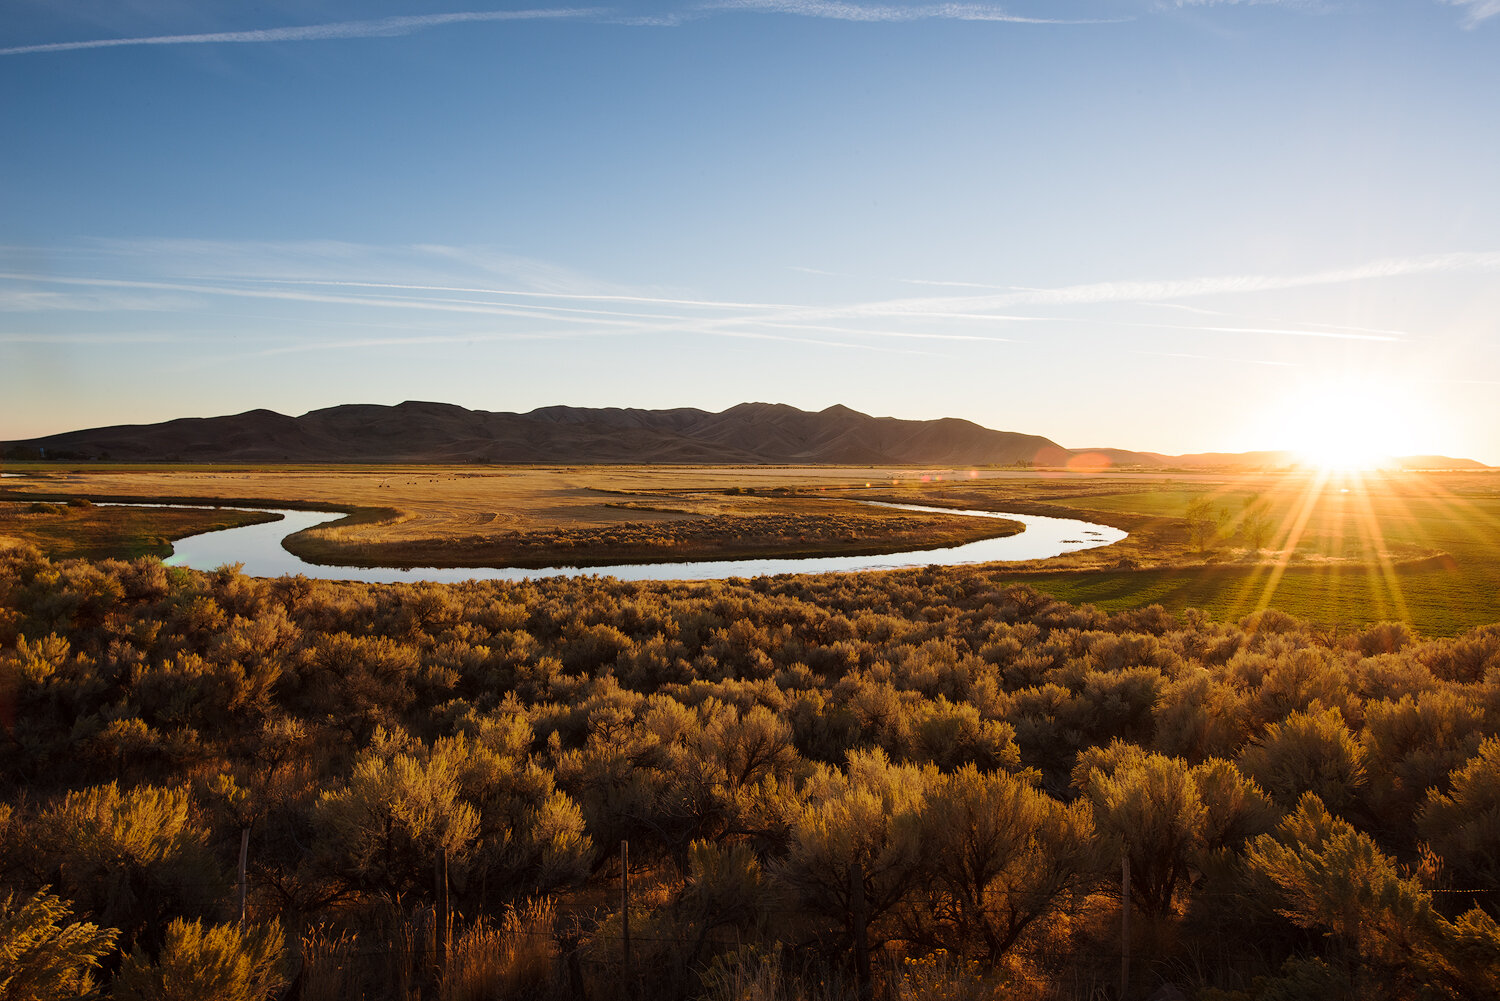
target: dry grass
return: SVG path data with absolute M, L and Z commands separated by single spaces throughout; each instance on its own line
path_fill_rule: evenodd
M 172 553 L 171 540 L 212 530 L 262 522 L 271 517 L 259 513 L 205 509 L 150 509 L 84 506 L 40 501 L 0 502 L 0 550 L 21 544 L 35 545 L 53 558 L 133 558 L 146 555 L 164 557 Z
M 179 500 L 199 498 L 354 511 L 349 518 L 299 534 L 290 548 L 310 561 L 351 565 L 543 566 L 561 562 L 583 565 L 764 555 L 814 555 L 874 553 L 960 544 L 1017 530 L 1001 521 L 910 515 L 853 505 L 824 495 L 836 489 L 879 482 L 886 485 L 926 475 L 911 471 L 818 467 L 294 467 L 161 470 L 91 466 L 85 469 L 55 470 L 7 482 L 0 495 Z
M 535 999 L 550 997 L 553 993 L 555 959 L 552 933 L 555 914 L 553 902 L 549 899 L 509 909 L 497 927 L 482 920 L 465 930 L 452 945 L 446 969 L 439 982 L 438 1001 L 487 1001 Z
M 1173 610 L 1195 606 L 1234 620 L 1267 604 L 1323 622 L 1407 621 L 1427 633 L 1447 634 L 1500 617 L 1500 475 L 1493 472 L 1403 473 L 1322 479 L 1312 473 L 1136 471 L 1112 472 L 765 466 L 603 466 L 599 467 L 341 466 L 127 468 L 90 464 L 76 469 L 54 465 L 0 485 L 0 497 L 213 498 L 354 511 L 350 517 L 295 537 L 291 548 L 313 562 L 359 565 L 596 565 L 768 555 L 802 556 L 886 552 L 953 544 L 1008 531 L 1003 521 L 909 516 L 841 503 L 841 498 L 878 499 L 1081 518 L 1113 525 L 1131 533 L 1122 543 L 1012 567 L 1017 577 L 1070 601 L 1096 603 L 1111 610 L 1158 602 Z M 126 536 L 110 537 L 70 512 L 44 535 L 45 518 L 26 515 L 0 525 L 0 534 L 36 543 L 52 555 L 136 555 L 183 531 L 168 522 L 198 515 L 153 513 Z M 1226 519 L 1226 532 L 1203 552 L 1190 544 L 1183 516 L 1190 499 L 1207 496 Z M 1259 496 L 1276 528 L 1264 551 L 1251 551 L 1235 528 L 1250 496 Z

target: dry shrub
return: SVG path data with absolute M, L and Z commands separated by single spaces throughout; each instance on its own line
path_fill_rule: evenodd
M 510 907 L 496 928 L 483 918 L 463 932 L 452 945 L 445 973 L 440 980 L 439 1001 L 492 1001 L 549 997 L 553 992 L 554 949 L 552 932 L 555 914 L 553 902 L 549 900 L 529 902 L 520 908 Z
M 176 919 L 167 928 L 164 947 L 154 963 L 138 949 L 126 957 L 113 984 L 112 996 L 123 1001 L 255 1001 L 279 994 L 284 985 L 285 950 L 283 933 L 277 923 L 253 924 L 243 928 L 233 925 L 208 925 Z

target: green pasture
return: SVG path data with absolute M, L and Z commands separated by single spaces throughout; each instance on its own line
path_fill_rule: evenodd
M 1128 570 L 1098 570 L 1017 575 L 1069 602 L 1088 602 L 1110 611 L 1156 603 L 1175 611 L 1195 606 L 1219 618 L 1235 620 L 1266 606 L 1329 625 L 1360 625 L 1383 620 L 1403 620 L 1427 635 L 1450 635 L 1476 625 L 1500 621 L 1500 484 L 1495 477 L 1444 478 L 1410 475 L 1329 481 L 1320 485 L 1306 477 L 1204 488 L 1164 484 L 1160 488 L 1078 498 L 1078 510 L 1182 519 L 1193 500 L 1206 497 L 1223 519 L 1221 534 L 1194 565 Z M 1236 528 L 1248 501 L 1261 503 L 1274 525 L 1270 550 L 1253 560 Z

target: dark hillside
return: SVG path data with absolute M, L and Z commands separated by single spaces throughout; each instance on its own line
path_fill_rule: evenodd
M 284 462 L 715 463 L 871 463 L 1044 464 L 1064 460 L 1072 453 L 1043 437 L 987 429 L 961 420 L 915 421 L 871 417 L 838 405 L 815 414 L 784 405 L 746 403 L 717 414 L 686 408 L 661 411 L 608 408 L 547 407 L 526 414 L 477 411 L 440 403 L 408 402 L 396 406 L 346 405 L 314 411 L 296 418 L 261 410 L 231 416 L 82 430 L 5 444 L 4 453 L 13 458 L 108 459 L 116 461 Z
M 316 410 L 295 418 L 262 409 L 231 416 L 181 419 L 150 425 L 119 425 L 0 443 L 0 455 L 10 459 L 110 460 L 120 462 L 464 463 L 594 463 L 922 465 L 967 466 L 994 465 L 1278 468 L 1296 463 L 1288 452 L 1204 453 L 1174 456 L 1114 448 L 1068 449 L 1045 437 L 990 429 L 963 419 L 910 420 L 870 416 L 838 404 L 814 413 L 783 404 L 742 403 L 717 414 L 691 408 L 660 410 L 551 406 L 524 413 L 476 411 L 450 404 L 410 401 L 397 405 L 351 404 Z M 1474 460 L 1425 455 L 1396 460 L 1408 469 L 1482 469 Z

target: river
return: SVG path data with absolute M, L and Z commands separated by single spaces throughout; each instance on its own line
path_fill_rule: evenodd
M 313 578 L 381 583 L 410 582 L 456 582 L 472 580 L 517 580 L 558 576 L 600 575 L 625 580 L 706 580 L 794 573 L 840 572 L 1043 559 L 1074 551 L 1110 545 L 1125 539 L 1128 533 L 1115 528 L 1072 519 L 972 510 L 959 510 L 900 504 L 879 505 L 906 510 L 1004 519 L 1024 524 L 1022 533 L 949 547 L 867 556 L 840 556 L 801 558 L 763 558 L 589 567 L 510 568 L 356 567 L 323 566 L 306 562 L 281 546 L 286 537 L 304 529 L 343 517 L 341 513 L 264 509 L 283 516 L 279 521 L 208 532 L 178 540 L 165 564 L 210 570 L 226 564 L 241 563 L 245 574 L 264 578 L 299 574 Z

